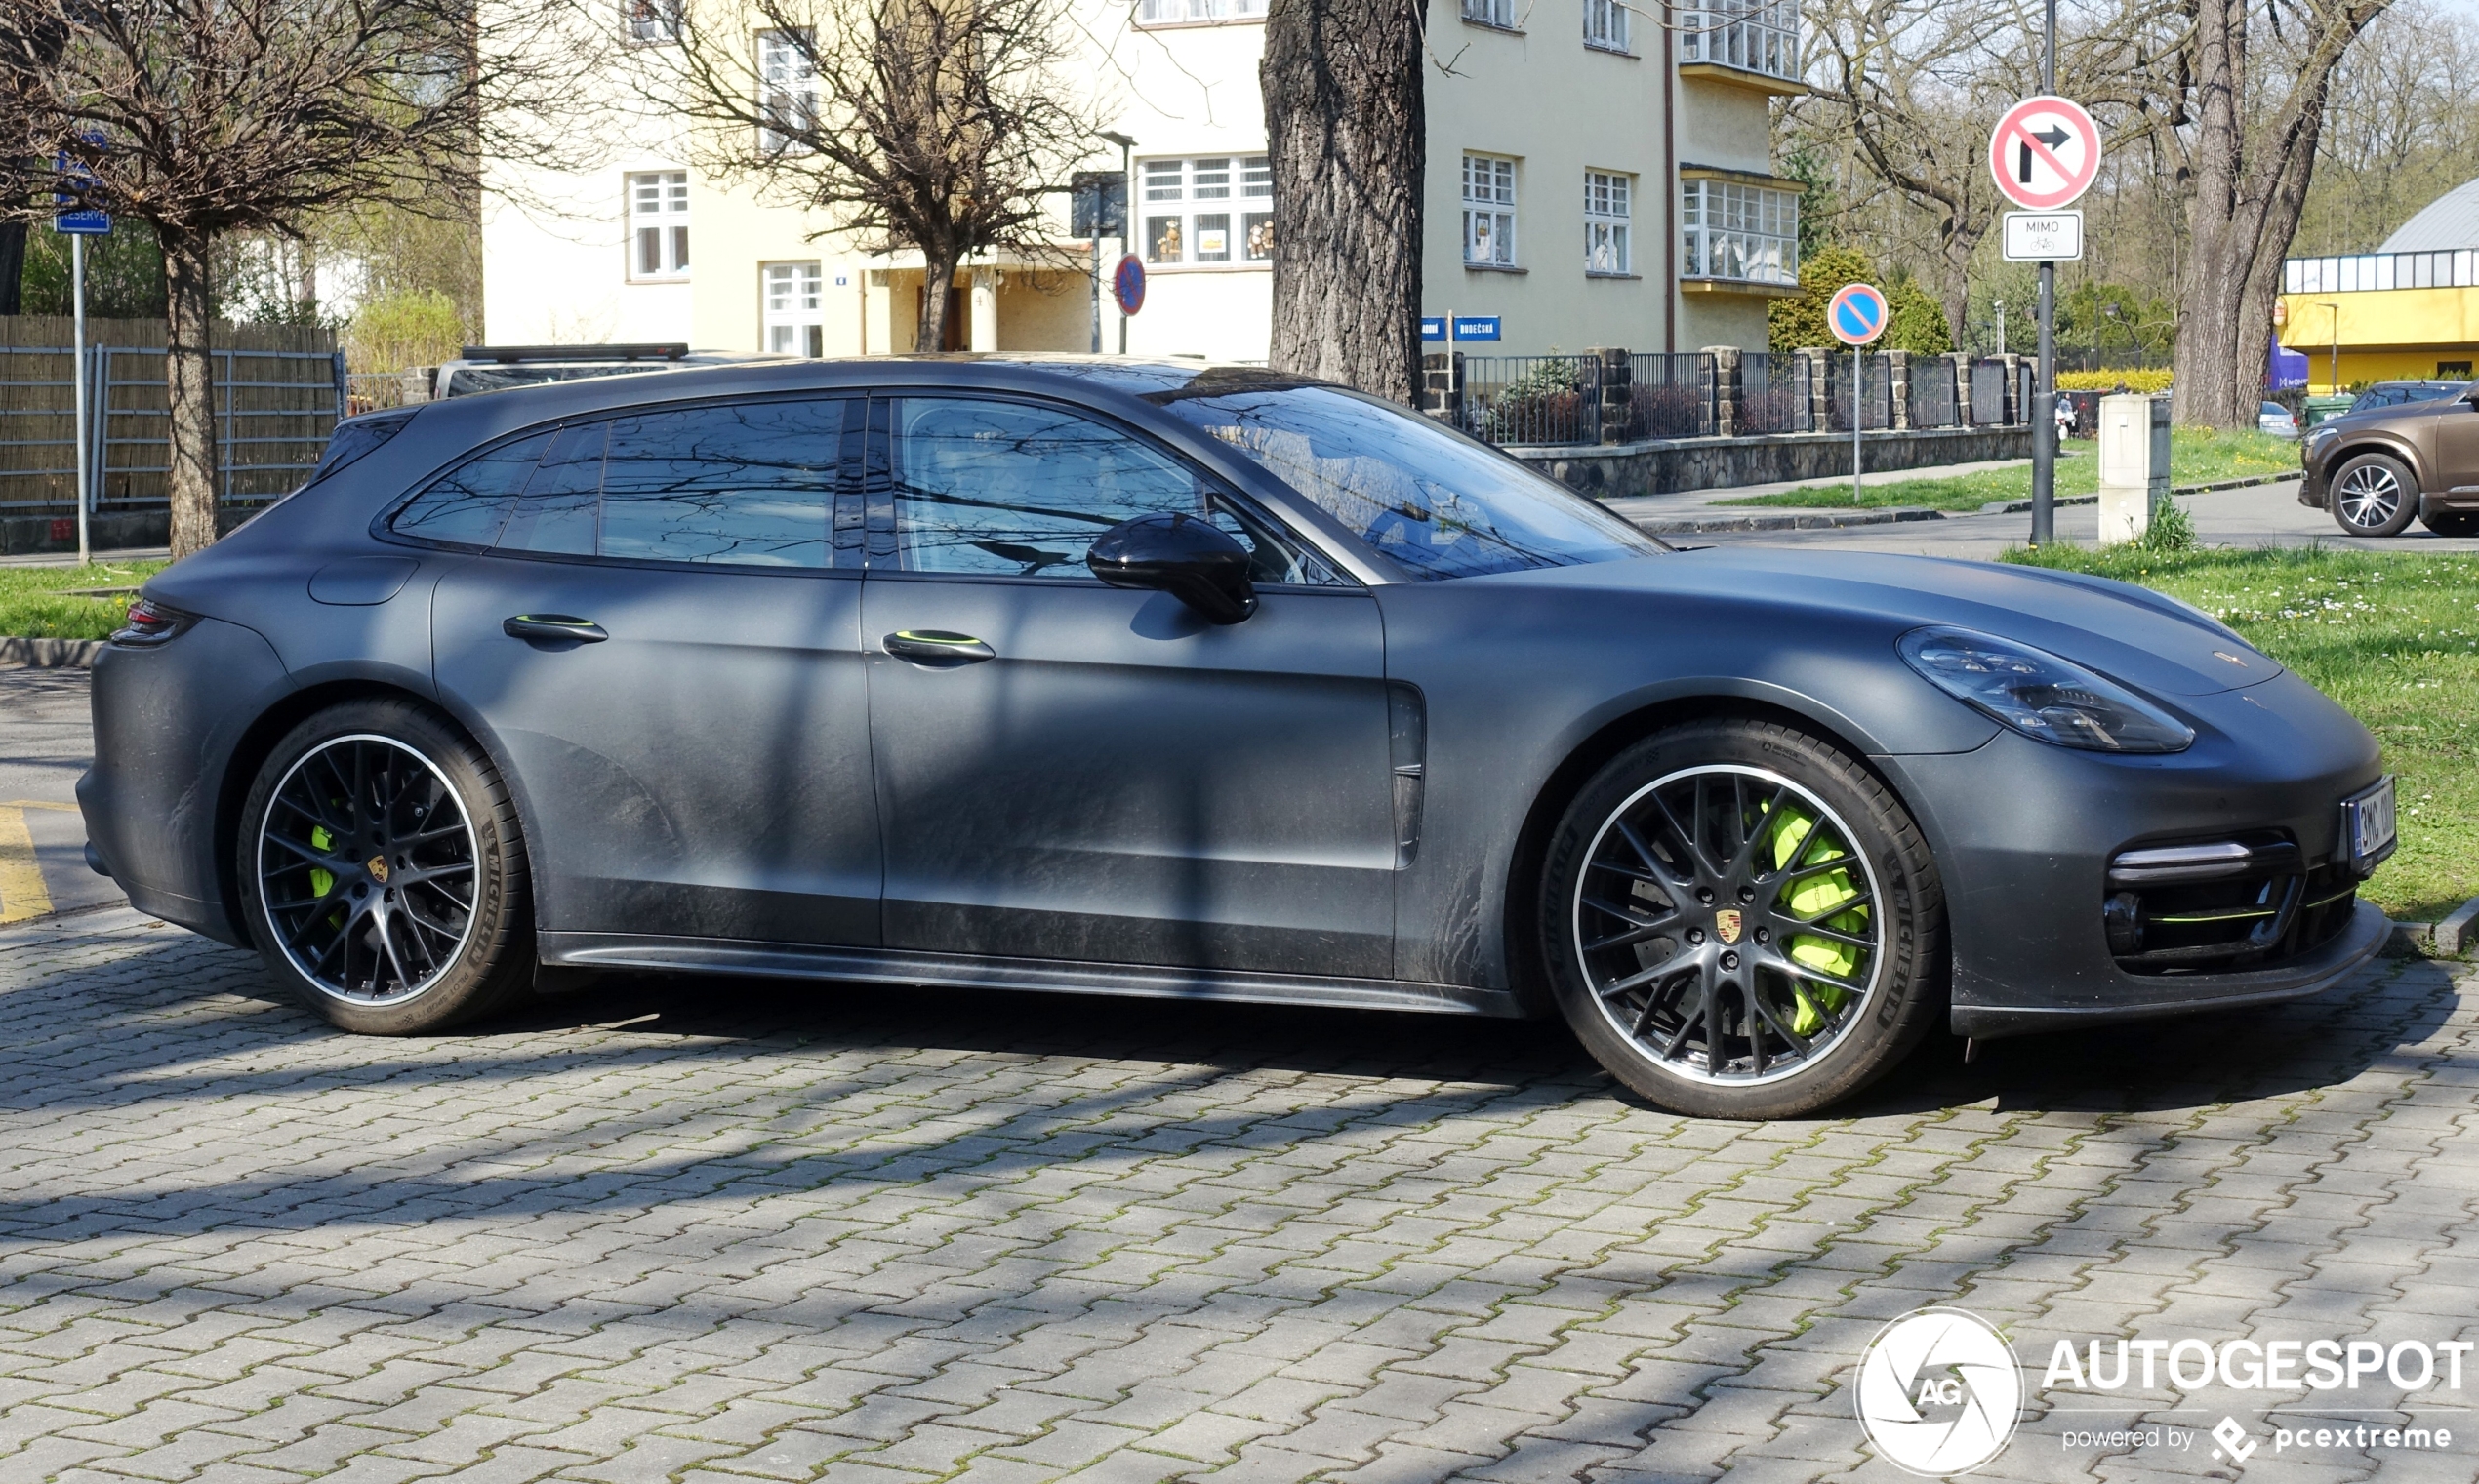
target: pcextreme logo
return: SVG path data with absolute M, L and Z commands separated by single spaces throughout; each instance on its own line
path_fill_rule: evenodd
M 1860 1360 L 1855 1398 L 1858 1420 L 1878 1454 L 1909 1473 L 1931 1476 L 1955 1475 L 1979 1466 L 2004 1449 L 2014 1428 L 2022 1396 L 2022 1376 L 2016 1357 L 1993 1325 L 1960 1308 L 1931 1307 L 1917 1310 L 1885 1326 L 1871 1341 Z

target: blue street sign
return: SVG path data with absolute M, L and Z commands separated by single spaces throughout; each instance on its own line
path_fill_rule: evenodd
M 1456 315 L 1452 320 L 1452 338 L 1456 341 L 1495 341 L 1501 339 L 1501 317 L 1496 315 L 1475 316 Z
M 1447 340 L 1447 322 L 1445 316 L 1422 316 L 1420 320 L 1420 337 L 1423 341 L 1442 341 Z
M 55 214 L 54 230 L 58 233 L 73 235 L 107 235 L 111 230 L 111 220 L 107 214 L 98 209 L 75 209 L 72 204 L 77 198 L 67 191 L 56 191 L 56 204 L 65 208 Z M 56 174 L 83 182 L 93 182 L 93 172 L 63 154 L 56 156 Z
M 1142 261 L 1132 254 L 1122 256 L 1114 272 L 1112 282 L 1114 299 L 1123 316 L 1133 316 L 1139 312 L 1145 301 L 1147 288 L 1147 274 Z
M 1872 342 L 1884 333 L 1889 319 L 1889 305 L 1883 293 L 1870 284 L 1852 283 L 1840 288 L 1830 301 L 1827 313 L 1829 330 L 1839 341 L 1855 347 Z

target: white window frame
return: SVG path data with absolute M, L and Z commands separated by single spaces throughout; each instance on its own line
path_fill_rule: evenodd
M 1466 151 L 1462 158 L 1462 236 L 1464 263 L 1469 267 L 1511 268 L 1519 265 L 1516 214 L 1518 207 L 1517 159 Z
M 1585 177 L 1585 227 L 1586 272 L 1593 276 L 1633 276 L 1631 252 L 1632 205 L 1637 178 L 1628 173 L 1588 170 Z
M 1139 227 L 1136 249 L 1150 270 L 1267 270 L 1271 267 L 1273 186 L 1270 155 L 1238 153 L 1150 158 L 1136 162 Z
M 1681 181 L 1682 278 L 1797 287 L 1799 271 L 1798 229 L 1798 192 L 1715 179 L 1688 179 Z
M 1802 28 L 1800 0 L 1704 0 L 1699 7 L 1677 12 L 1679 57 L 1682 63 L 1710 63 L 1797 83 L 1802 76 Z
M 770 30 L 757 33 L 757 78 L 760 92 L 759 106 L 761 118 L 783 121 L 796 130 L 814 131 L 817 121 L 817 100 L 814 69 L 802 42 L 805 32 L 798 30 Z M 770 126 L 760 125 L 761 147 L 768 156 L 801 152 L 806 148 L 798 140 Z
M 1631 56 L 1628 0 L 1583 0 L 1583 37 L 1587 47 Z
M 1467 22 L 1503 30 L 1516 30 L 1516 0 L 1461 0 L 1461 19 Z
M 813 260 L 760 263 L 761 324 L 764 349 L 769 353 L 817 358 L 823 356 L 823 262 Z
M 629 279 L 633 282 L 681 282 L 690 276 L 688 173 L 684 170 L 628 172 L 624 178 Z
M 1145 27 L 1262 22 L 1266 16 L 1268 0 L 1138 0 L 1135 24 Z
M 625 38 L 632 45 L 665 45 L 677 43 L 681 36 L 685 0 L 622 0 L 621 8 Z

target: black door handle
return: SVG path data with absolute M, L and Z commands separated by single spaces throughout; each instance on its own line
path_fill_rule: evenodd
M 996 652 L 990 645 L 972 636 L 941 630 L 905 630 L 883 636 L 882 645 L 889 655 L 914 663 L 932 667 L 955 667 L 996 658 Z
M 606 630 L 591 621 L 568 616 L 551 614 L 528 614 L 508 618 L 503 624 L 504 632 L 510 636 L 530 641 L 545 640 L 589 643 L 600 642 L 609 637 Z

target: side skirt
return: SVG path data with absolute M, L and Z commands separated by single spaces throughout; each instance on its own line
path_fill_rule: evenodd
M 1513 992 L 1429 983 L 966 955 L 620 934 L 545 932 L 537 936 L 541 963 L 565 970 L 623 970 L 710 973 L 782 979 L 830 980 L 981 988 L 1521 1018 L 1523 1012 Z

